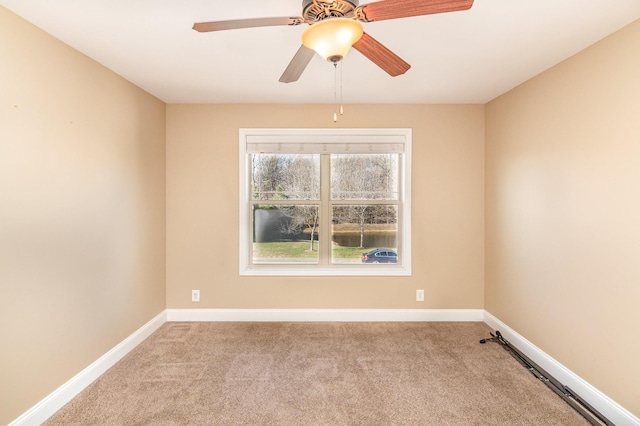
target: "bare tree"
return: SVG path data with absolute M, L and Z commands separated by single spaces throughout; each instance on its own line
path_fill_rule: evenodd
M 397 186 L 396 180 L 397 170 L 391 156 L 387 154 L 358 154 L 354 155 L 337 155 L 332 158 L 332 197 L 342 200 L 378 200 L 393 199 Z M 351 222 L 358 225 L 360 233 L 360 248 L 364 247 L 364 241 L 366 225 L 375 221 L 379 214 L 384 212 L 387 206 L 383 205 L 355 203 L 346 209 L 341 209 L 339 218 L 334 219 Z
M 319 180 L 319 160 L 317 156 L 305 155 L 296 155 L 288 165 L 287 172 L 285 178 L 285 191 L 288 198 L 299 200 L 318 200 L 320 187 Z M 283 208 L 283 212 L 290 218 L 289 222 L 284 224 L 284 233 L 298 234 L 307 228 L 311 231 L 309 236 L 310 246 L 309 251 L 315 251 L 314 244 L 319 218 L 319 210 L 317 205 L 301 205 L 298 204 Z
M 333 198 L 339 200 L 355 200 L 352 205 L 337 207 L 334 211 L 334 223 L 352 223 L 358 225 L 360 233 L 360 247 L 364 246 L 366 225 L 378 222 L 385 223 L 396 222 L 397 216 L 388 214 L 389 205 L 372 203 L 366 203 L 367 200 L 394 200 L 397 195 L 397 157 L 393 154 L 344 154 L 331 156 L 331 190 Z M 318 201 L 320 197 L 319 168 L 319 155 L 301 154 L 255 154 L 253 164 L 253 181 L 254 199 L 265 200 L 310 200 L 308 204 L 296 204 L 284 205 L 278 203 L 271 206 L 281 210 L 287 219 L 281 225 L 281 232 L 292 235 L 297 235 L 309 229 L 310 250 L 314 250 L 314 244 L 319 221 Z
M 256 154 L 253 158 L 253 183 L 254 197 L 263 200 L 312 200 L 317 202 L 319 198 L 319 157 L 307 154 Z M 285 234 L 298 235 L 308 229 L 310 230 L 310 250 L 314 251 L 314 241 L 317 234 L 319 210 L 317 204 L 301 205 L 297 204 L 285 205 L 279 203 L 269 207 L 280 209 L 286 219 L 281 222 L 280 231 Z
M 280 206 L 281 210 L 289 220 L 281 224 L 281 231 L 286 234 L 291 234 L 296 235 L 302 233 L 305 229 L 309 229 L 310 233 L 309 239 L 310 243 L 309 248 L 310 251 L 315 251 L 314 243 L 317 232 L 319 216 L 319 210 L 317 206 L 307 205 L 295 205 L 291 206 Z
M 282 193 L 284 189 L 284 181 L 289 160 L 286 156 L 275 154 L 254 154 L 252 163 L 253 171 L 252 177 L 253 177 L 252 187 L 254 194 L 254 198 L 261 200 L 270 200 L 282 198 Z

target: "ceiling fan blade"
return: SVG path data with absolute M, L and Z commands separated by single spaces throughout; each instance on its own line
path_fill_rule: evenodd
M 361 39 L 353 45 L 353 47 L 390 75 L 394 77 L 403 74 L 412 67 L 411 66 L 394 53 L 380 43 L 368 34 L 364 33 Z
M 302 44 L 280 78 L 279 81 L 283 83 L 288 83 L 297 81 L 300 77 L 315 54 L 314 50 L 310 49 L 303 45 Z
M 366 4 L 361 7 L 365 19 L 361 19 L 369 22 L 408 17 L 467 10 L 472 7 L 474 0 L 384 0 Z
M 299 25 L 305 21 L 300 17 L 274 17 L 272 18 L 258 18 L 208 22 L 196 23 L 193 25 L 193 29 L 199 32 L 207 32 L 247 28 L 272 26 Z

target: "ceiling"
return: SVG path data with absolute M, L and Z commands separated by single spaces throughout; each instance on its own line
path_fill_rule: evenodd
M 199 33 L 191 29 L 194 22 L 261 17 L 300 16 L 302 0 L 54 0 L 0 0 L 0 4 L 119 74 L 167 103 L 331 103 L 334 98 L 334 67 L 316 55 L 298 82 L 279 84 L 278 79 L 301 44 L 300 36 L 306 26 L 253 28 L 212 33 Z M 392 20 L 364 24 L 366 31 L 413 66 L 405 75 L 393 79 L 354 49 L 344 58 L 342 72 L 345 103 L 485 103 L 630 23 L 640 18 L 640 0 L 475 0 L 473 7 L 467 11 Z

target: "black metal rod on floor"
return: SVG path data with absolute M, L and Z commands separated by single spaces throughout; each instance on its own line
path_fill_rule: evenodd
M 492 337 L 488 339 L 482 339 L 479 343 L 493 342 L 498 343 L 504 348 L 526 368 L 537 378 L 543 382 L 594 426 L 600 426 L 604 425 L 611 426 L 616 426 L 609 420 L 592 406 L 585 401 L 568 387 L 557 380 L 507 341 L 498 330 L 494 333 L 490 333 Z

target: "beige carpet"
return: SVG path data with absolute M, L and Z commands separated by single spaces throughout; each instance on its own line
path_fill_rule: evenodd
M 490 329 L 482 323 L 166 323 L 160 329 L 46 422 L 47 426 L 58 425 L 518 425 L 586 425 L 590 424 L 495 343 L 479 344 L 479 339 L 488 337 Z

